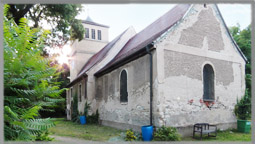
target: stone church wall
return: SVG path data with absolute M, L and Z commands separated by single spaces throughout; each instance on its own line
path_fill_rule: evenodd
M 145 125 L 149 125 L 149 100 L 150 96 L 149 91 L 149 55 L 144 56 L 120 67 L 109 73 L 97 78 L 96 83 L 96 98 L 99 103 L 99 109 L 100 119 L 103 125 L 107 125 L 123 129 L 132 128 L 136 130 L 140 131 L 140 126 Z M 122 70 L 126 70 L 127 72 L 128 103 L 120 102 L 120 74 Z M 154 58 L 154 64 L 156 59 Z M 154 77 L 156 75 L 154 71 Z
M 224 129 L 235 126 L 236 118 L 233 112 L 237 99 L 244 95 L 245 89 L 245 62 L 231 40 L 214 5 L 208 5 L 205 7 L 202 5 L 195 5 L 186 16 L 182 22 L 174 26 L 166 35 L 163 40 L 157 42 L 156 46 L 158 55 L 157 63 L 161 65 L 157 67 L 158 75 L 158 97 L 161 97 L 158 101 L 157 110 L 160 115 L 158 125 L 172 126 L 181 128 L 182 134 L 186 135 L 190 135 L 192 131 L 192 125 L 201 122 L 205 122 L 218 125 Z M 203 68 L 206 63 L 212 66 L 214 73 L 214 77 L 215 101 L 213 106 L 209 109 L 203 102 Z M 182 129 L 183 127 L 190 128 L 190 130 L 186 131 Z

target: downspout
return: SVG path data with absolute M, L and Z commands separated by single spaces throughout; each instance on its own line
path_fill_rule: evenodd
M 146 50 L 149 55 L 150 58 L 149 59 L 150 63 L 149 61 L 150 65 L 150 125 L 152 126 L 153 125 L 152 120 L 152 107 L 153 93 L 153 59 L 152 54 L 149 47 L 147 46 L 146 45 Z

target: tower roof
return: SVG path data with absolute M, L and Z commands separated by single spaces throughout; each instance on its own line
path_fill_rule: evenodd
M 93 21 L 90 16 L 87 16 L 86 20 L 84 21 L 88 21 L 93 22 Z
M 90 16 L 87 16 L 86 20 L 82 20 L 82 23 L 93 25 L 102 27 L 109 28 L 109 26 L 97 23 L 92 20 Z

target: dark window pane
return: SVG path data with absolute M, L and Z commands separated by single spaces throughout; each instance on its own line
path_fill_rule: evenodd
M 95 29 L 91 29 L 92 33 L 92 39 L 95 39 Z
M 73 88 L 71 88 L 70 93 L 70 104 L 72 100 L 72 98 L 73 94 L 72 96 L 73 92 Z
M 87 96 L 87 79 L 85 79 L 85 84 L 84 85 L 85 87 L 84 92 L 84 96 L 86 100 Z
M 81 91 L 81 83 L 79 86 L 79 99 L 80 103 L 82 101 L 81 98 L 81 94 L 82 96 Z
M 98 30 L 98 40 L 101 40 L 101 30 Z
M 127 74 L 125 70 L 124 69 L 121 73 L 120 80 L 120 101 L 123 102 L 127 102 L 128 100 L 127 84 Z
M 204 92 L 203 97 L 204 101 L 209 101 L 214 100 L 214 72 L 212 66 L 208 64 L 207 63 L 204 67 L 203 72 L 203 78 L 204 88 Z
M 85 28 L 85 38 L 89 38 L 89 28 Z

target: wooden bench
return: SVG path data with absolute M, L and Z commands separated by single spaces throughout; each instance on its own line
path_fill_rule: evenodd
M 210 137 L 216 137 L 217 135 L 217 126 L 215 125 L 211 125 L 207 123 L 198 123 L 194 125 L 193 130 L 193 138 L 195 138 L 195 133 L 199 133 L 200 135 L 200 140 L 202 140 L 202 136 L 203 134 L 207 134 L 209 138 Z M 214 133 L 214 135 L 209 135 L 213 133 Z

